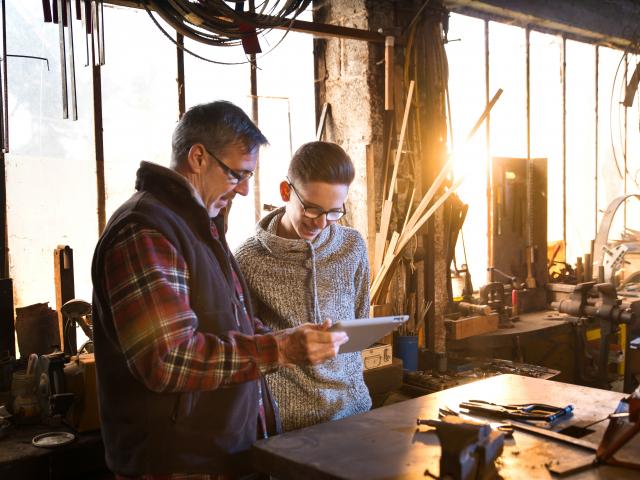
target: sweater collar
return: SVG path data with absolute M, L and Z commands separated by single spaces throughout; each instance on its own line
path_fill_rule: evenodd
M 277 231 L 278 226 L 285 212 L 285 208 L 281 207 L 270 213 L 258 222 L 256 226 L 256 238 L 274 257 L 296 260 L 307 259 L 312 248 L 317 259 L 324 258 L 336 250 L 339 246 L 337 235 L 338 226 L 333 224 L 322 230 L 312 241 L 301 239 L 289 239 L 278 236 Z

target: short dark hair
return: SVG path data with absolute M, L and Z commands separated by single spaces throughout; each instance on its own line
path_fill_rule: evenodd
M 207 150 L 217 152 L 234 143 L 239 143 L 245 147 L 247 152 L 251 152 L 256 148 L 269 143 L 267 139 L 242 109 L 227 101 L 215 101 L 210 103 L 197 105 L 187 110 L 175 127 L 172 138 L 172 165 L 176 165 L 184 161 L 192 145 L 199 143 L 204 145 Z
M 304 183 L 317 182 L 322 182 L 330 184 L 339 184 L 350 185 L 355 177 L 355 168 L 348 154 L 337 144 L 328 142 L 314 141 L 302 145 L 293 156 L 288 169 L 288 176 L 291 181 Z

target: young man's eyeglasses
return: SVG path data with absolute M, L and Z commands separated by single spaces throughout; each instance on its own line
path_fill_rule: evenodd
M 289 185 L 297 197 L 301 204 L 304 212 L 304 216 L 311 219 L 316 219 L 321 216 L 326 214 L 326 221 L 336 221 L 343 217 L 346 213 L 346 208 L 343 203 L 342 209 L 334 209 L 326 211 L 319 207 L 313 206 L 308 206 L 298 193 L 295 187 L 287 177 Z
M 230 168 L 213 154 L 210 152 L 203 146 L 204 151 L 214 159 L 222 169 L 227 176 L 230 183 L 233 184 L 238 184 L 242 182 L 247 180 L 252 177 L 254 172 L 246 170 L 242 171 L 238 171 Z

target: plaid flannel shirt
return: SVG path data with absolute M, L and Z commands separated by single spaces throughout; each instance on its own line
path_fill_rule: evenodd
M 158 232 L 132 223 L 120 231 L 113 245 L 106 254 L 105 263 L 106 288 L 114 324 L 122 352 L 133 375 L 149 389 L 158 392 L 179 392 L 209 390 L 258 379 L 263 374 L 278 369 L 278 351 L 275 337 L 255 318 L 254 328 L 258 335 L 246 335 L 239 332 L 230 332 L 223 337 L 197 331 L 198 320 L 189 303 L 189 274 L 186 263 L 171 243 Z M 231 477 L 220 475 L 184 474 L 177 473 L 170 475 L 145 475 L 134 478 L 142 480 L 221 480 Z M 236 294 L 244 306 L 244 293 L 236 273 L 232 268 Z M 259 431 L 266 432 L 264 410 L 260 394 L 259 417 Z M 212 235 L 218 239 L 217 228 L 211 222 Z M 132 477 L 116 476 L 124 480 Z M 243 315 L 249 315 L 244 308 Z

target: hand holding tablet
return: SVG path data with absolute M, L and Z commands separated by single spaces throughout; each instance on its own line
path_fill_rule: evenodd
M 399 315 L 395 316 L 390 316 L 338 321 L 329 328 L 329 331 L 338 332 L 346 332 L 350 340 L 340 347 L 339 353 L 348 353 L 360 351 L 369 347 L 378 340 L 404 323 L 409 319 L 409 315 Z

